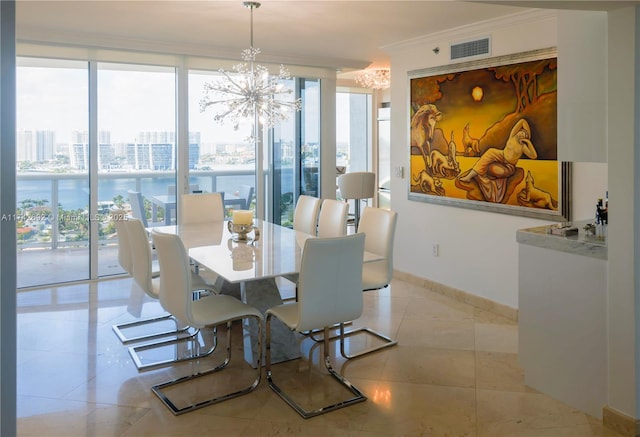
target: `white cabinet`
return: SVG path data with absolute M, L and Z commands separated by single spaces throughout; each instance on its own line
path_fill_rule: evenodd
M 558 32 L 558 160 L 577 162 L 607 162 L 607 157 L 607 49 L 607 12 L 597 11 L 559 11 L 557 20 Z
M 566 237 L 546 236 L 542 227 L 518 231 L 519 251 L 519 360 L 524 371 L 526 384 L 595 417 L 601 417 L 603 408 L 607 403 L 607 366 L 606 310 L 607 274 L 606 246 L 599 244 L 591 244 L 580 237 Z

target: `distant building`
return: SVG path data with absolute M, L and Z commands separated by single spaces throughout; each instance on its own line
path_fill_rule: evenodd
M 144 144 L 149 148 L 150 160 L 150 169 L 155 170 L 175 170 L 175 161 L 174 148 L 173 144 L 166 143 L 164 144 Z
M 55 132 L 50 130 L 21 130 L 17 132 L 17 150 L 17 161 L 45 162 L 54 159 L 55 141 Z
M 80 170 L 86 170 L 89 168 L 89 164 L 88 143 L 73 143 L 69 145 L 69 149 L 70 167 Z
M 89 166 L 89 138 L 88 131 L 73 131 L 71 138 L 72 142 L 69 146 L 69 157 L 71 167 L 80 170 L 86 170 Z M 110 131 L 99 131 L 98 136 L 98 166 L 99 170 L 108 170 L 114 160 L 115 156 L 114 148 L 110 142 Z
M 98 134 L 97 156 L 98 170 L 122 169 L 172 171 L 176 169 L 175 131 L 153 131 L 139 132 L 135 142 L 111 144 L 111 131 L 100 130 Z M 75 130 L 71 134 L 71 141 L 67 143 L 56 143 L 56 132 L 47 130 L 21 130 L 17 132 L 16 144 L 17 162 L 51 162 L 59 155 L 67 155 L 69 166 L 74 169 L 84 171 L 88 170 L 90 165 L 90 140 L 88 131 Z M 189 132 L 188 145 L 188 169 L 196 169 L 200 160 L 202 146 L 200 132 Z

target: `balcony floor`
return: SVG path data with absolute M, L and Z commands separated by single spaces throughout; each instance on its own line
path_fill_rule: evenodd
M 87 280 L 89 276 L 89 248 L 59 248 L 54 250 L 48 249 L 38 249 L 18 250 L 17 255 L 17 288 L 35 287 L 44 285 Z M 117 258 L 117 244 L 103 245 L 98 249 L 99 267 L 99 276 L 112 276 L 124 273 L 123 269 L 119 266 Z

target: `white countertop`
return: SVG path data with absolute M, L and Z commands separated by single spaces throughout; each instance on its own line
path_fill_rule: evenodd
M 563 223 L 563 225 L 569 224 L 578 228 L 578 235 L 566 236 L 560 236 L 551 234 L 550 229 L 558 226 L 558 224 L 522 229 L 518 230 L 516 234 L 516 239 L 518 243 L 559 251 L 606 260 L 608 255 L 606 233 L 608 225 L 598 225 L 595 235 L 588 234 L 584 228 L 587 223 L 595 224 L 594 220 L 579 220 L 574 222 Z

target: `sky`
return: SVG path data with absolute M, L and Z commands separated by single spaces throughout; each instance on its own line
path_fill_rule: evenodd
M 98 129 L 111 131 L 111 142 L 132 142 L 139 131 L 171 131 L 175 129 L 175 77 L 171 68 L 164 68 L 157 72 L 108 69 L 98 69 Z M 17 77 L 17 122 L 19 130 L 55 130 L 57 143 L 69 143 L 74 130 L 84 131 L 88 129 L 88 75 L 85 63 L 83 68 L 61 68 L 19 67 Z M 202 113 L 199 106 L 205 82 L 212 77 L 202 74 L 191 74 L 189 78 L 189 131 L 201 131 L 201 142 L 206 143 L 226 142 L 231 143 L 243 142 L 252 127 L 248 123 L 236 132 L 230 124 L 218 124 L 213 119 L 215 111 L 210 109 Z M 318 137 L 318 132 L 308 134 Z

